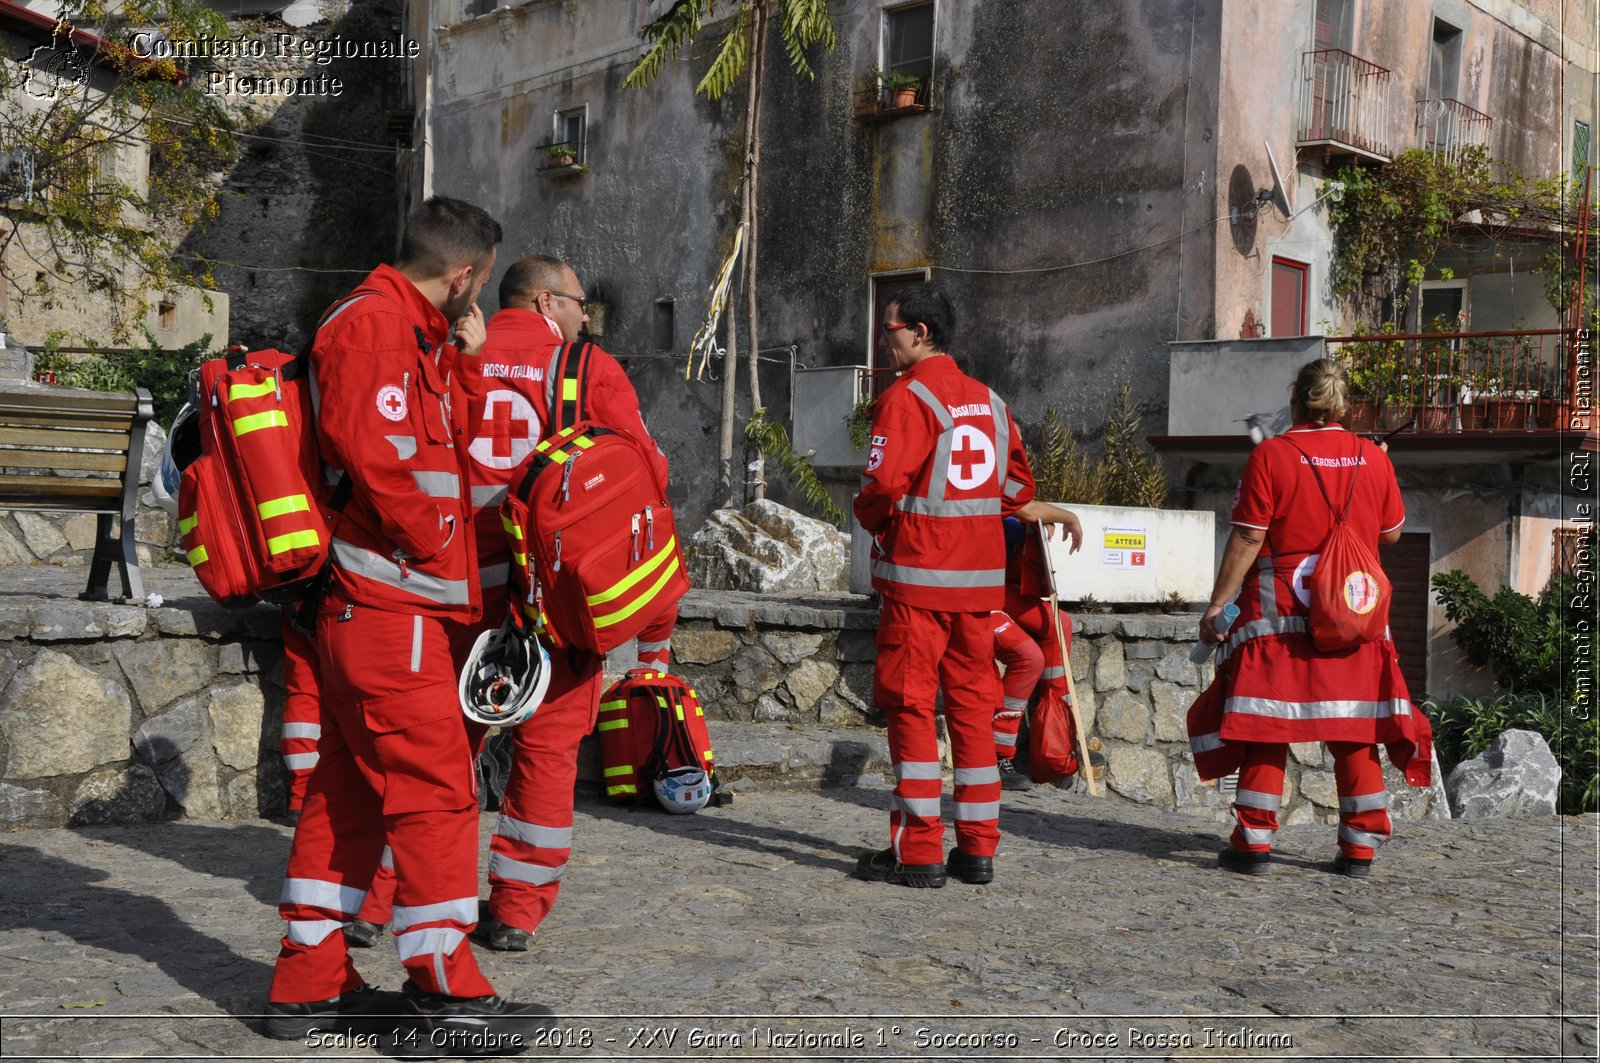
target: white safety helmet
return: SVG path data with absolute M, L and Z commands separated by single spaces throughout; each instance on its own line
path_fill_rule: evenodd
M 512 726 L 530 719 L 541 704 L 549 683 L 551 667 L 548 653 L 532 634 L 519 630 L 509 619 L 497 629 L 483 632 L 476 641 L 461 671 L 458 689 L 462 709 L 469 719 L 490 726 Z
M 157 505 L 174 518 L 178 516 L 178 498 L 182 471 L 200 455 L 199 424 L 196 409 L 192 402 L 186 402 L 174 419 L 168 433 L 160 464 L 150 481 L 151 492 Z
M 653 786 L 657 799 L 666 810 L 675 814 L 689 814 L 697 812 L 709 802 L 712 792 L 712 783 L 704 771 L 690 766 L 671 771 L 656 778 Z

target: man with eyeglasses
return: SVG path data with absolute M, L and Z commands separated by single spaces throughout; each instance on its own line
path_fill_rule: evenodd
M 962 372 L 947 351 L 955 326 L 954 310 L 942 291 L 918 284 L 899 292 L 886 307 L 881 340 L 899 377 L 874 404 L 869 456 L 854 511 L 861 525 L 874 535 L 872 584 L 882 597 L 874 678 L 874 702 L 886 713 L 890 751 L 896 778 L 888 848 L 861 856 L 854 873 L 860 878 L 922 888 L 941 888 L 952 875 L 969 884 L 993 881 L 1001 787 L 992 724 L 1001 693 L 994 660 L 994 612 L 1005 608 L 1006 553 L 1003 517 L 1063 524 L 1076 546 L 1082 535 L 1070 513 L 1034 500 L 1034 481 L 1017 427 L 997 393 Z M 954 766 L 954 847 L 946 858 L 940 809 L 942 783 L 934 707 L 941 686 Z
M 487 339 L 477 354 L 458 359 L 456 372 L 468 399 L 467 424 L 472 425 L 467 464 L 484 610 L 482 624 L 469 634 L 463 653 L 480 631 L 497 626 L 507 617 L 511 555 L 499 512 L 511 480 L 549 429 L 557 402 L 555 374 L 562 346 L 577 341 L 589 320 L 584 289 L 572 267 L 558 259 L 534 254 L 513 262 L 500 282 L 500 308 L 487 323 Z M 604 657 L 580 649 L 553 651 L 551 683 L 536 715 L 510 731 L 511 764 L 491 845 L 488 873 L 492 891 L 473 939 L 499 951 L 527 951 L 534 932 L 553 906 L 570 852 L 578 745 L 592 728 L 602 688 Z M 635 388 L 616 359 L 596 346 L 591 349 L 584 378 L 583 419 L 629 435 L 645 445 L 662 483 L 667 482 L 668 462 L 645 428 Z M 636 667 L 667 670 L 677 611 L 673 606 L 643 631 L 638 638 Z M 372 937 L 389 915 L 379 887 L 360 915 Z

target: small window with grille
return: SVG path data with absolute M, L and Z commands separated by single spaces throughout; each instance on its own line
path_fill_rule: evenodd
M 934 64 L 934 3 L 928 2 L 889 9 L 885 12 L 884 55 L 883 69 L 891 82 L 915 78 L 917 104 L 927 105 Z
M 1565 526 L 1554 529 L 1553 538 L 1552 571 L 1559 574 L 1576 575 L 1586 568 L 1592 568 L 1594 539 L 1592 527 Z

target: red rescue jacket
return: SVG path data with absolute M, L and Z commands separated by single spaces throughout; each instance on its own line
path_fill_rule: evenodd
M 468 509 L 452 404 L 450 365 L 457 354 L 444 342 L 450 323 L 400 272 L 381 264 L 352 295 L 361 295 L 321 329 L 312 351 L 313 392 L 321 448 L 330 485 L 348 473 L 352 493 L 331 541 L 335 576 L 332 597 L 351 603 L 461 620 L 473 620 L 480 614 L 472 537 L 467 531 Z
M 962 373 L 948 354 L 925 358 L 903 373 L 875 404 L 868 463 L 854 511 L 862 526 L 874 535 L 873 586 L 883 595 L 922 609 L 959 612 L 985 612 L 1003 609 L 1006 561 L 1002 516 L 1015 512 L 1034 497 L 1035 485 L 1018 430 L 1001 398 L 986 386 Z
M 508 307 L 495 313 L 487 325 L 487 340 L 476 355 L 459 355 L 455 375 L 464 394 L 469 441 L 465 449 L 480 579 L 486 592 L 507 586 L 511 551 L 498 512 L 514 473 L 548 431 L 554 400 L 552 376 L 564 340 L 558 328 L 540 312 Z M 654 457 L 662 484 L 667 482 L 667 461 L 645 428 L 635 388 L 616 359 L 595 346 L 589 356 L 584 403 L 584 418 L 634 437 Z

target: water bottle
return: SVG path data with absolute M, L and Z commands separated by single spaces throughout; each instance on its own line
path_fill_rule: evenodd
M 1222 612 L 1213 618 L 1212 623 L 1213 629 L 1220 634 L 1225 633 L 1231 626 L 1240 613 L 1238 606 L 1230 602 L 1223 607 Z M 1190 655 L 1191 661 L 1197 664 L 1202 662 L 1213 653 L 1215 647 L 1199 640 Z

